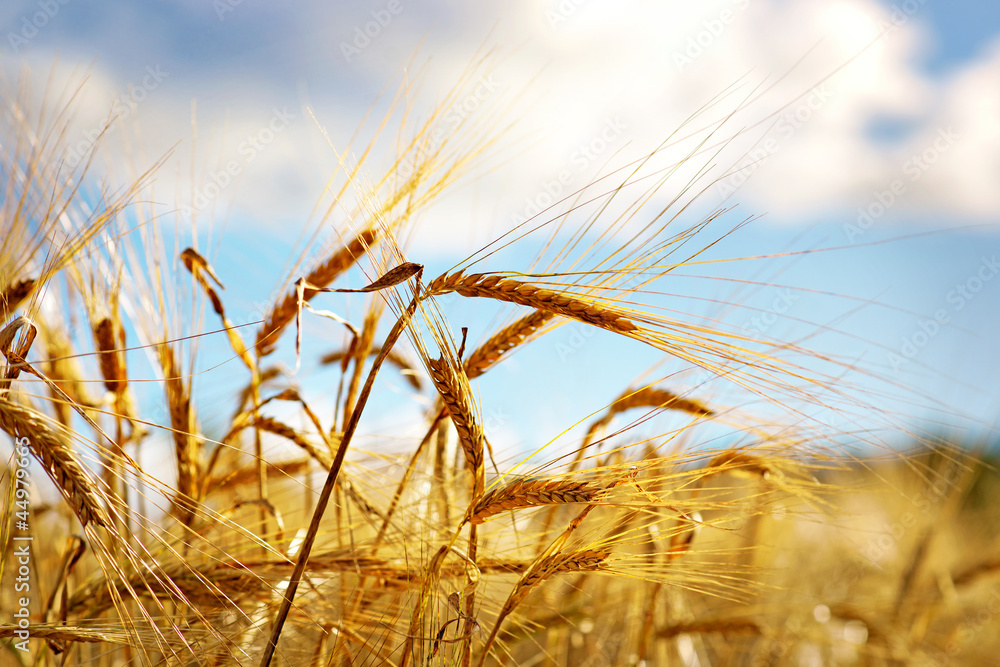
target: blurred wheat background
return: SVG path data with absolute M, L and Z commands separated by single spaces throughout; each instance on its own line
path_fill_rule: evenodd
M 500 16 L 454 3 L 280 8 L 223 0 L 207 5 L 163 2 L 128 14 L 56 2 L 5 6 L 0 119 L 0 445 L 3 449 L 0 585 L 1 664 L 410 665 L 989 665 L 1000 646 L 1000 548 L 996 515 L 997 293 L 998 47 L 985 5 L 959 5 L 945 21 L 931 3 L 709 3 L 698 8 L 640 3 L 514 3 Z

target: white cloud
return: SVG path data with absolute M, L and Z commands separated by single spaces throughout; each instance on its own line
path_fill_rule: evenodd
M 941 214 L 977 218 L 996 218 L 1000 213 L 1000 91 L 996 84 L 1000 79 L 1000 40 L 996 40 L 982 59 L 967 66 L 952 76 L 942 88 L 940 108 L 910 147 L 914 155 L 922 156 L 928 167 L 922 180 L 920 204 L 930 207 Z M 936 156 L 935 145 L 943 146 L 939 132 L 950 128 L 957 138 L 951 146 Z
M 552 180 L 569 171 L 563 190 L 582 187 L 612 160 L 618 166 L 653 149 L 706 103 L 733 85 L 728 94 L 689 125 L 704 129 L 752 98 L 708 144 L 712 145 L 745 129 L 716 160 L 718 176 L 756 146 L 763 151 L 750 179 L 728 179 L 727 185 L 743 185 L 731 199 L 778 220 L 800 220 L 857 207 L 900 174 L 908 154 L 924 150 L 940 127 L 953 126 L 962 138 L 910 188 L 900 210 L 934 210 L 957 217 L 1000 218 L 1000 196 L 996 187 L 1000 158 L 1000 92 L 1000 47 L 939 83 L 919 71 L 929 35 L 915 0 L 912 16 L 869 0 L 819 1 L 733 0 L 699 3 L 626 2 L 603 3 L 574 0 L 521 0 L 491 14 L 478 5 L 448 0 L 429 8 L 406 2 L 347 63 L 342 46 L 364 30 L 381 6 L 320 8 L 294 22 L 242 3 L 212 30 L 220 36 L 252 26 L 267 35 L 268 67 L 249 71 L 245 62 L 259 62 L 259 53 L 234 51 L 225 61 L 178 66 L 179 53 L 138 50 L 131 64 L 169 62 L 169 77 L 132 108 L 140 132 L 138 145 L 129 130 L 109 137 L 109 148 L 127 139 L 149 161 L 180 142 L 174 161 L 158 177 L 160 201 L 184 206 L 236 160 L 240 171 L 220 197 L 235 200 L 235 216 L 260 221 L 305 222 L 335 165 L 335 157 L 303 106 L 310 105 L 338 148 L 343 149 L 376 91 L 405 68 L 419 44 L 418 64 L 430 58 L 415 114 L 425 116 L 482 47 L 497 45 L 500 56 L 494 73 L 500 91 L 483 106 L 510 104 L 515 126 L 510 161 L 452 199 L 427 225 L 464 245 L 470 232 L 453 233 L 473 218 L 501 226 L 542 198 Z M 87 95 L 73 124 L 76 134 L 100 125 L 116 97 L 141 84 L 141 68 L 99 60 L 93 67 Z M 917 127 L 901 146 L 882 143 L 868 135 L 871 120 L 887 118 Z M 278 108 L 296 116 L 260 150 L 240 152 L 247 140 L 266 132 Z M 53 54 L 40 46 L 29 54 L 37 72 L 45 72 Z M 684 157 L 698 137 L 680 142 L 658 164 Z M 197 98 L 198 137 L 192 161 L 191 98 Z M 706 204 L 722 200 L 727 190 L 719 185 L 706 192 Z M 162 39 L 149 49 L 183 48 L 183 41 Z M 893 24 L 883 39 L 859 53 L 870 38 Z M 581 160 L 581 146 L 602 147 Z M 682 187 L 689 170 L 666 187 Z M 121 34 L 131 26 L 113 23 L 109 28 Z M 100 54 L 102 35 L 94 35 L 93 49 Z

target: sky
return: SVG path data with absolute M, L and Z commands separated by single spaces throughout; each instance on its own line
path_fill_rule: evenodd
M 491 53 L 488 69 L 465 87 L 449 111 L 453 117 L 515 119 L 502 146 L 484 156 L 484 168 L 424 214 L 407 256 L 442 270 L 534 212 L 663 145 L 659 169 L 693 155 L 656 195 L 666 202 L 703 167 L 712 169 L 699 199 L 681 215 L 691 224 L 720 206 L 735 207 L 713 224 L 728 228 L 753 220 L 721 241 L 706 257 L 788 256 L 691 268 L 672 283 L 670 304 L 692 319 L 711 318 L 751 336 L 803 341 L 853 369 L 867 369 L 846 381 L 871 392 L 902 428 L 936 423 L 995 438 L 1000 410 L 998 331 L 1000 310 L 1000 5 L 982 1 L 905 0 L 663 2 L 578 0 L 315 2 L 266 3 L 250 0 L 87 3 L 80 0 L 17 0 L 0 6 L 0 67 L 11 81 L 27 65 L 39 96 L 50 74 L 56 91 L 84 77 L 69 142 L 86 150 L 112 111 L 117 117 L 91 173 L 115 183 L 171 152 L 155 179 L 163 210 L 196 212 L 217 273 L 237 277 L 226 294 L 234 319 L 250 322 L 289 277 L 287 256 L 314 217 L 340 153 L 352 160 L 351 138 L 372 111 L 360 135 L 369 137 L 401 81 L 421 81 L 409 104 L 415 117 L 427 116 L 479 54 Z M 700 373 L 571 326 L 552 333 L 554 349 L 521 351 L 481 389 L 484 405 L 500 406 L 496 429 L 520 444 L 598 410 L 651 365 L 679 387 L 703 387 Z M 505 415 L 542 402 L 553 409 L 525 425 Z M 373 177 L 391 153 L 391 145 L 368 161 Z M 527 261 L 536 246 L 530 238 L 510 261 Z M 559 382 L 538 382 L 536 375 L 561 377 Z M 234 178 L 219 177 L 232 160 Z

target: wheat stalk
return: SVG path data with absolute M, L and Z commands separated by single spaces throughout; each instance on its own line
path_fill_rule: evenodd
M 671 638 L 679 635 L 690 634 L 720 633 L 725 635 L 740 634 L 758 635 L 763 634 L 761 624 L 755 621 L 743 619 L 716 619 L 712 620 L 702 620 L 685 623 L 676 623 L 656 630 L 656 635 L 661 638 Z
M 343 423 L 347 422 L 353 410 L 358 389 L 362 380 L 366 360 L 373 348 L 376 331 L 383 312 L 385 303 L 381 298 L 377 297 L 371 300 L 368 308 L 360 334 L 352 338 L 352 342 L 354 365 L 343 406 Z
M 420 378 L 412 364 L 404 355 L 397 351 L 390 351 L 388 356 L 387 361 L 398 368 L 401 374 L 412 387 L 418 391 L 422 389 L 422 384 Z M 331 365 L 343 361 L 352 357 L 350 350 L 340 350 L 324 354 L 320 359 L 320 363 L 324 365 Z M 369 356 L 373 356 L 378 355 L 381 351 L 381 346 L 373 345 L 369 351 Z
M 333 463 L 319 495 L 315 508 L 296 560 L 296 564 L 288 583 L 284 596 L 275 616 L 269 640 L 264 649 L 260 662 L 262 667 L 269 665 L 287 618 L 317 535 L 322 517 L 334 489 L 347 452 L 359 424 L 363 409 L 366 404 L 378 373 L 388 354 L 410 321 L 419 303 L 415 297 L 403 312 L 386 337 L 382 351 L 375 359 L 359 395 L 357 405 L 344 429 Z

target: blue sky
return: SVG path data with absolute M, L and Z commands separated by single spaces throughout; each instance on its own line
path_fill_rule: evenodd
M 694 291 L 676 302 L 693 318 L 716 317 L 745 332 L 759 314 L 775 314 L 764 335 L 808 341 L 808 345 L 889 380 L 855 379 L 907 427 L 941 420 L 980 433 L 995 430 L 1000 409 L 998 330 L 1000 326 L 1000 280 L 993 269 L 1000 245 L 1000 10 L 995 3 L 737 0 L 699 3 L 518 0 L 498 7 L 459 2 L 265 3 L 243 0 L 131 3 L 125 6 L 53 1 L 6 2 L 0 10 L 0 63 L 10 78 L 26 62 L 39 82 L 55 67 L 56 82 L 72 81 L 74 67 L 89 74 L 70 133 L 83 141 L 116 107 L 125 116 L 107 140 L 93 172 L 114 182 L 175 147 L 156 184 L 163 212 L 187 206 L 229 159 L 240 162 L 239 177 L 200 212 L 217 271 L 229 282 L 228 307 L 248 320 L 282 283 L 292 240 L 307 228 L 336 160 L 321 131 L 342 151 L 372 103 L 377 118 L 387 103 L 377 95 L 420 69 L 423 83 L 411 107 L 425 116 L 482 47 L 498 52 L 484 90 L 469 115 L 500 109 L 516 120 L 509 148 L 486 161 L 491 170 L 455 191 L 426 213 L 410 258 L 441 269 L 495 237 L 519 218 L 565 172 L 567 192 L 653 149 L 713 96 L 734 85 L 707 117 L 734 114 L 719 137 L 734 136 L 712 160 L 718 171 L 743 168 L 707 189 L 690 221 L 722 204 L 739 206 L 719 221 L 721 227 L 760 216 L 712 251 L 718 256 L 740 257 L 832 247 L 824 252 L 714 267 L 726 281 L 694 276 L 677 282 Z M 623 345 L 609 362 L 604 336 L 582 339 L 573 325 L 551 333 L 553 348 L 526 349 L 482 386 L 483 402 L 509 412 L 541 402 L 560 406 L 550 424 L 544 414 L 524 425 L 501 419 L 504 436 L 521 444 L 599 409 L 660 356 Z M 691 371 L 664 361 L 661 374 L 680 387 L 691 381 Z M 553 385 L 524 377 L 531 371 L 565 378 Z M 246 146 L 267 127 L 273 131 L 259 151 Z M 684 171 L 660 191 L 664 198 L 686 181 Z M 192 100 L 197 100 L 197 142 L 191 137 Z M 385 153 L 371 160 L 372 175 L 385 166 Z M 746 294 L 742 279 L 767 283 Z M 313 328 L 334 337 L 336 329 L 317 322 Z M 588 145 L 601 147 L 591 159 L 579 150 Z M 579 351 L 561 359 L 559 344 Z M 492 320 L 478 321 L 480 340 Z M 508 260 L 527 262 L 527 251 Z

